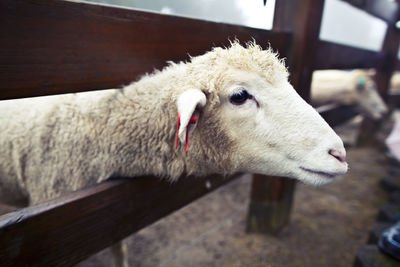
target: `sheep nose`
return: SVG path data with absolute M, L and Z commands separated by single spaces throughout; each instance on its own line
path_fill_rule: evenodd
M 337 150 L 331 149 L 327 152 L 334 157 L 339 161 L 343 163 L 347 162 L 346 161 L 346 155 L 342 152 L 341 152 Z

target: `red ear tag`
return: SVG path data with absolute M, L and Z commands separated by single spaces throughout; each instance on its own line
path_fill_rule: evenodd
M 176 145 L 176 149 L 178 149 L 179 141 L 179 136 L 180 120 L 180 114 L 178 111 L 177 125 L 176 140 L 175 139 Z
M 190 125 L 192 124 L 196 124 L 197 120 L 197 115 L 193 114 L 192 115 L 188 124 L 186 134 L 186 146 L 185 150 L 186 154 L 188 154 L 189 144 L 189 135 Z

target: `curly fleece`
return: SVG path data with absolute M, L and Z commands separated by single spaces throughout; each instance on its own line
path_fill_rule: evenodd
M 143 175 L 154 175 L 175 180 L 184 174 L 201 175 L 212 173 L 230 174 L 236 171 L 237 162 L 232 158 L 232 142 L 221 127 L 218 109 L 220 102 L 220 90 L 231 78 L 224 75 L 228 69 L 235 69 L 258 73 L 272 83 L 277 79 L 287 79 L 288 74 L 284 65 L 270 49 L 264 50 L 250 42 L 245 48 L 235 41 L 227 48 L 215 48 L 203 55 L 191 58 L 188 62 L 170 63 L 161 71 L 156 71 L 121 89 L 116 89 L 75 94 L 43 97 L 0 102 L 0 179 L 0 200 L 13 204 L 26 198 L 31 204 L 55 197 L 66 191 L 71 191 L 103 181 L 114 176 L 133 177 Z M 201 112 L 200 120 L 191 140 L 189 155 L 185 155 L 183 148 L 175 150 L 174 143 L 177 117 L 176 100 L 180 93 L 190 89 L 199 89 L 207 95 L 207 105 Z

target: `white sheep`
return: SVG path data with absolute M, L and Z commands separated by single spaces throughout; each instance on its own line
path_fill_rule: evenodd
M 201 176 L 213 173 L 228 175 L 239 172 L 246 172 L 293 177 L 310 184 L 319 185 L 332 181 L 333 177 L 347 172 L 343 142 L 313 108 L 302 99 L 288 82 L 288 74 L 284 65 L 270 49 L 264 50 L 252 42 L 246 48 L 234 41 L 229 48 L 215 48 L 202 56 L 192 57 L 188 63 L 171 63 L 161 71 L 156 71 L 121 89 L 0 102 L 0 197 L 4 202 L 12 204 L 24 198 L 33 203 L 58 196 L 65 191 L 74 190 L 100 182 L 114 176 L 131 177 L 145 175 L 156 175 L 174 181 L 183 174 Z M 184 150 L 189 138 L 188 153 Z M 178 115 L 181 119 L 177 130 Z
M 395 71 L 392 75 L 390 82 L 389 91 L 390 95 L 391 94 L 397 95 L 400 94 L 400 73 L 399 71 Z
M 375 120 L 382 119 L 384 115 L 389 111 L 385 103 L 379 94 L 375 83 L 373 79 L 375 72 L 368 70 L 354 70 L 350 71 L 334 70 L 321 70 L 319 71 L 314 71 L 312 78 L 311 91 L 311 100 L 314 106 L 318 106 L 331 103 L 336 103 L 348 105 L 354 105 L 364 115 Z

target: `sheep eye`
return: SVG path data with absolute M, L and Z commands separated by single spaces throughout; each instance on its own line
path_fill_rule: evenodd
M 245 103 L 247 99 L 251 99 L 252 97 L 246 90 L 242 90 L 230 96 L 230 102 L 235 105 L 240 105 Z

